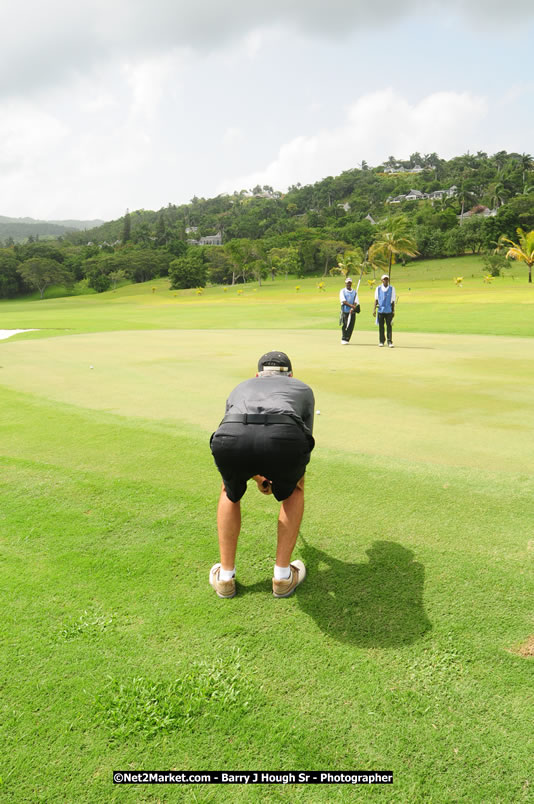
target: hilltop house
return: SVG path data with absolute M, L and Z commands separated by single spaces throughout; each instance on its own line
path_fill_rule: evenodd
M 264 190 L 262 191 L 252 193 L 254 198 L 267 199 L 279 199 L 281 196 L 280 192 Z
M 421 192 L 422 191 L 412 189 L 409 194 L 405 195 L 405 200 L 421 200 L 425 198 L 428 198 L 428 195 Z
M 198 239 L 188 239 L 187 242 L 188 245 L 198 245 L 202 246 L 206 245 L 213 246 L 222 246 L 222 233 L 218 232 L 217 234 L 208 236 L 203 236 Z
M 414 166 L 409 168 L 405 168 L 402 166 L 388 167 L 384 169 L 384 173 L 392 174 L 409 173 L 418 173 L 423 172 L 424 168 L 417 164 Z M 427 169 L 434 169 L 433 165 L 428 167 Z
M 217 234 L 210 236 L 205 236 L 201 237 L 199 241 L 199 245 L 218 245 L 218 246 L 222 245 L 222 233 L 218 232 Z
M 440 200 L 445 197 L 451 197 L 457 194 L 457 187 L 454 185 L 446 190 L 438 190 L 428 194 L 415 189 L 410 190 L 410 193 L 406 194 L 402 194 L 394 197 L 389 197 L 385 202 L 390 204 L 399 203 L 406 200 L 412 201 L 419 200 Z

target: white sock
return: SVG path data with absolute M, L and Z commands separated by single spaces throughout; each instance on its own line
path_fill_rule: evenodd
M 221 567 L 219 571 L 219 580 L 222 581 L 227 581 L 232 580 L 235 576 L 235 567 L 231 570 L 225 570 Z
M 285 580 L 291 578 L 290 566 L 285 567 L 281 567 L 275 564 L 274 569 L 274 576 L 275 580 Z

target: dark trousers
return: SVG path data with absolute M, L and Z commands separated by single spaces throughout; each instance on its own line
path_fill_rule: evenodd
M 387 331 L 387 339 L 388 343 L 392 343 L 392 325 L 393 313 L 378 313 L 379 337 L 379 342 L 384 345 L 385 341 L 385 332 L 384 330 L 386 325 Z
M 354 328 L 355 322 L 356 314 L 353 310 L 352 313 L 342 313 L 342 340 L 346 341 L 350 341 L 351 336 Z M 350 321 L 348 320 L 350 315 Z

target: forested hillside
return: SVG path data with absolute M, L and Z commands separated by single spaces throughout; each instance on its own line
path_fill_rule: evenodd
M 354 251 L 364 256 L 383 231 L 402 223 L 402 234 L 410 238 L 416 258 L 439 257 L 481 252 L 488 254 L 488 271 L 497 272 L 507 263 L 492 254 L 502 236 L 515 240 L 518 226 L 528 232 L 534 228 L 534 161 L 530 155 L 499 152 L 491 156 L 481 152 L 443 161 L 437 154 L 414 154 L 404 162 L 391 157 L 382 165 L 370 168 L 364 161 L 357 167 L 307 186 L 292 186 L 285 195 L 266 185 L 208 199 L 193 198 L 189 204 L 170 205 L 157 211 L 137 210 L 91 230 L 66 233 L 55 243 L 28 242 L 22 245 L 5 242 L 0 254 L 0 296 L 12 296 L 51 284 L 84 282 L 101 292 L 126 279 L 138 282 L 169 273 L 174 287 L 195 287 L 209 282 L 222 283 L 256 280 L 281 272 L 302 275 L 329 272 L 341 255 Z M 50 278 L 38 280 L 31 274 L 46 272 Z

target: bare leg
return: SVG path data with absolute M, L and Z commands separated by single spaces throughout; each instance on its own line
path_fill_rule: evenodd
M 241 517 L 240 502 L 234 503 L 227 497 L 223 484 L 218 504 L 217 517 L 217 522 L 220 554 L 222 570 L 232 570 L 235 566 L 235 558 L 238 540 L 241 524 Z
M 292 553 L 296 543 L 303 514 L 304 508 L 303 478 L 302 478 L 290 497 L 282 502 L 278 522 L 278 537 L 276 559 L 276 564 L 281 567 L 287 567 L 290 563 Z

